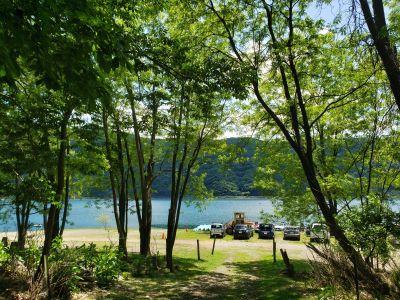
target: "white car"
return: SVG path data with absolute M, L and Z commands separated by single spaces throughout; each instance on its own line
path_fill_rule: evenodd
M 274 226 L 275 231 L 283 231 L 285 229 L 285 225 L 279 224 L 275 225 Z
M 310 242 L 329 242 L 330 238 L 330 234 L 328 229 L 326 225 L 325 224 L 317 223 L 313 223 L 311 227 L 310 234 Z
M 211 223 L 210 238 L 219 237 L 223 238 L 224 237 L 226 233 L 225 226 L 221 223 L 213 223 L 212 225 Z

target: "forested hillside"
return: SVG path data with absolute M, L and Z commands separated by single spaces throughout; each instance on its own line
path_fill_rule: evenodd
M 205 156 L 201 165 L 197 172 L 198 176 L 205 174 L 204 184 L 208 191 L 213 193 L 214 196 L 257 196 L 261 195 L 261 191 L 254 186 L 255 173 L 257 168 L 256 147 L 259 142 L 257 139 L 249 138 L 229 138 L 225 140 L 216 141 L 216 143 L 225 146 L 218 150 Z M 91 180 L 97 181 L 97 185 L 91 185 L 83 189 L 81 195 L 84 197 L 98 197 L 102 198 L 111 196 L 111 191 L 107 185 L 108 173 L 103 173 L 105 174 L 92 176 Z M 161 171 L 153 184 L 154 190 L 153 194 L 156 196 L 168 196 L 170 192 L 171 178 L 169 172 Z M 164 161 L 162 170 L 166 170 L 170 167 Z M 100 183 L 104 182 L 104 186 Z

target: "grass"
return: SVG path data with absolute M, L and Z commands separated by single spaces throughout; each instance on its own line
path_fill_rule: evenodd
M 313 299 L 317 297 L 318 291 L 309 287 L 307 276 L 309 265 L 305 259 L 292 259 L 296 275 L 293 279 L 282 272 L 285 268 L 278 251 L 277 256 L 278 260 L 274 264 L 270 250 L 266 250 L 270 246 L 256 247 L 259 241 L 256 236 L 248 240 L 238 241 L 233 242 L 232 236 L 226 236 L 223 241 L 217 240 L 215 253 L 211 256 L 211 241 L 208 233 L 197 233 L 190 230 L 179 230 L 176 239 L 183 242 L 176 245 L 174 253 L 177 269 L 176 273 L 157 273 L 150 276 L 144 276 L 136 277 L 129 275 L 108 290 L 104 291 L 98 290 L 84 295 L 84 299 L 219 299 Z M 200 239 L 201 251 L 201 260 L 197 261 L 197 254 L 195 244 L 196 239 Z M 278 231 L 277 238 L 278 244 L 282 238 L 282 233 Z M 262 241 L 266 246 L 272 241 Z M 303 242 L 292 241 L 293 244 L 302 244 Z

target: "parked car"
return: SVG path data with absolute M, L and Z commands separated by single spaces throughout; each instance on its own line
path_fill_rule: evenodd
M 330 234 L 328 229 L 326 225 L 325 224 L 317 223 L 313 223 L 310 230 L 310 242 L 329 242 L 330 238 Z
M 300 241 L 300 230 L 298 226 L 286 226 L 283 232 L 283 239 L 286 240 L 290 239 L 292 240 L 296 240 Z
M 233 232 L 234 239 L 239 239 L 241 238 L 248 239 L 253 236 L 253 230 L 250 226 L 243 224 L 238 224 L 236 225 L 235 226 Z
M 226 235 L 226 231 L 225 226 L 221 223 L 215 223 L 211 224 L 210 234 L 210 238 L 218 237 L 222 238 Z
M 275 226 L 274 224 L 274 229 L 277 231 L 283 231 L 285 227 L 285 225 L 281 224 L 276 224 Z
M 258 234 L 260 239 L 265 238 L 274 238 L 274 230 L 275 232 L 274 225 L 272 224 L 260 224 L 259 226 L 259 230 Z

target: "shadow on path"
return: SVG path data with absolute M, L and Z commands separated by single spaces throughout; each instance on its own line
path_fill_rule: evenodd
M 228 268 L 232 268 L 235 272 L 231 275 L 205 271 L 200 269 L 196 264 L 197 260 L 181 258 L 177 260 L 181 270 L 173 274 L 166 274 L 153 277 L 145 277 L 133 278 L 120 283 L 100 296 L 99 293 L 95 299 L 303 299 L 314 292 L 306 287 L 306 279 L 307 261 L 293 260 L 294 267 L 298 275 L 293 279 L 286 276 L 282 271 L 284 267 L 283 263 L 279 261 L 275 264 L 269 260 L 262 260 L 246 262 L 227 262 L 223 264 Z

